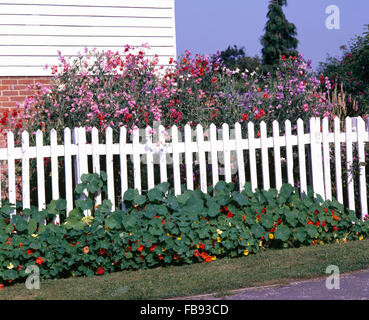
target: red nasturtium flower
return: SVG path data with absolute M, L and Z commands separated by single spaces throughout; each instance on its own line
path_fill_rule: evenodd
M 141 245 L 140 244 L 137 250 L 140 252 L 143 252 L 141 251 L 145 248 Z
M 248 121 L 248 115 L 245 113 L 243 113 L 242 116 L 242 120 L 244 121 Z
M 4 289 L 4 285 L 2 284 L 0 284 L 0 290 Z
M 260 211 L 263 211 L 261 212 L 265 214 L 266 212 L 266 208 L 264 208 Z
M 320 221 L 316 221 L 316 226 L 320 226 Z
M 282 223 L 282 219 L 278 218 L 277 223 L 280 224 Z
M 178 260 L 180 257 L 176 252 L 173 256 L 174 261 L 175 260 Z
M 199 246 L 200 249 L 204 250 L 205 249 L 205 245 L 202 243 L 200 243 Z
M 199 257 L 201 255 L 199 251 L 197 250 L 194 251 L 194 256 L 197 257 Z
M 36 258 L 35 263 L 39 265 L 41 265 L 44 261 L 45 260 L 41 257 L 37 257 L 39 258 Z
M 335 231 L 339 230 L 338 229 L 336 225 L 334 225 L 333 230 Z
M 33 250 L 31 249 L 27 249 L 27 254 L 32 255 L 33 254 Z
M 231 212 L 228 212 L 227 214 L 227 218 L 233 218 L 234 216 L 235 215 Z
M 99 254 L 102 255 L 104 255 L 106 253 L 106 249 L 102 248 L 99 249 Z
M 150 248 L 150 251 L 154 251 L 157 246 L 158 245 L 153 244 Z
M 100 275 L 104 274 L 105 271 L 104 270 L 102 267 L 99 267 L 97 270 L 97 274 Z
M 322 224 L 323 227 L 327 226 L 326 225 L 326 221 L 323 221 Z

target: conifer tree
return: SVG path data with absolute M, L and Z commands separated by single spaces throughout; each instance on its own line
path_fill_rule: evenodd
M 267 67 L 277 64 L 281 56 L 297 55 L 296 49 L 298 45 L 298 41 L 295 37 L 297 33 L 295 25 L 287 20 L 282 8 L 283 6 L 287 5 L 287 0 L 270 0 L 267 16 L 268 20 L 265 27 L 265 33 L 261 40 L 261 44 L 263 45 L 262 54 L 262 62 Z

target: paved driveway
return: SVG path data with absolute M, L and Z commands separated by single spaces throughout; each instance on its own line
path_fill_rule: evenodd
M 232 292 L 232 295 L 216 298 L 212 295 L 205 295 L 180 298 L 182 300 L 369 300 L 369 270 L 365 270 L 349 274 L 342 274 L 339 278 L 339 289 L 327 289 L 326 285 L 327 277 L 323 278 L 296 282 L 285 285 L 263 287 L 242 289 Z M 334 284 L 333 280 L 327 282 Z

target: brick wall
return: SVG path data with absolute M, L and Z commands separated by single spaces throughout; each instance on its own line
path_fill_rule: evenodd
M 23 103 L 26 97 L 33 95 L 37 91 L 34 88 L 36 83 L 40 83 L 42 85 L 46 85 L 50 84 L 51 77 L 39 76 L 17 76 L 19 77 L 0 76 L 0 116 L 1 118 L 4 112 L 9 112 L 19 104 Z M 0 147 L 4 147 L 5 145 L 4 137 L 0 135 Z M 30 84 L 31 89 L 27 88 Z

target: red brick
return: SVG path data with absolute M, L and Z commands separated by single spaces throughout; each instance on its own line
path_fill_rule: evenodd
M 18 80 L 14 79 L 8 79 L 6 80 L 2 80 L 2 84 L 5 85 L 13 85 L 11 84 L 16 85 L 18 84 Z
M 26 97 L 19 95 L 21 96 L 14 96 L 10 97 L 10 101 L 19 102 L 24 102 L 25 98 Z
M 0 102 L 9 101 L 10 97 L 7 96 L 5 97 L 0 96 Z
M 14 96 L 19 94 L 19 91 L 15 91 L 11 90 L 13 91 L 2 91 L 2 95 L 5 96 Z

